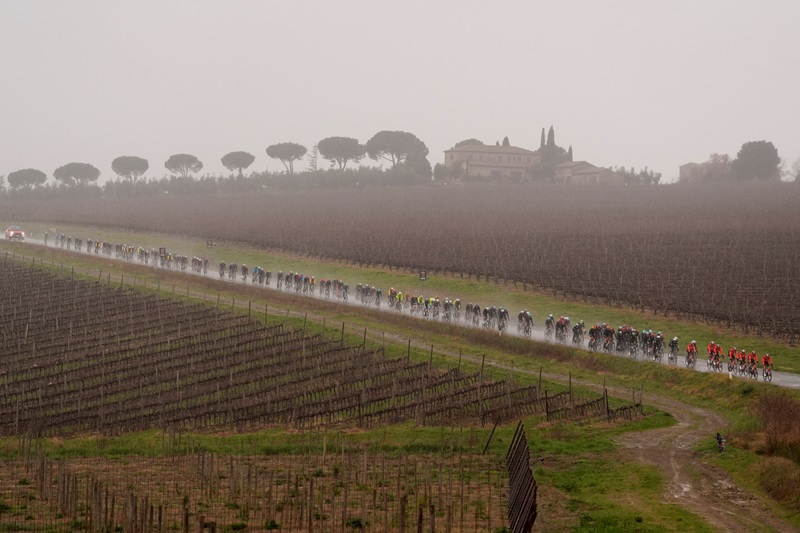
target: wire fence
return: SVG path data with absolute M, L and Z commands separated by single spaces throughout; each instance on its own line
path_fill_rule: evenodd
M 511 533 L 530 533 L 537 516 L 537 484 L 530 467 L 530 454 L 523 425 L 520 420 L 517 427 L 506 457 L 506 463 L 509 479 L 509 488 L 508 519 Z

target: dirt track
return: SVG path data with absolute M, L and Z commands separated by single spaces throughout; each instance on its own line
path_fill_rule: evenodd
M 657 466 L 668 481 L 663 497 L 664 502 L 677 504 L 704 518 L 712 525 L 723 531 L 739 532 L 792 531 L 796 530 L 773 514 L 762 501 L 737 486 L 725 471 L 703 461 L 692 449 L 702 439 L 711 440 L 717 431 L 725 427 L 726 423 L 721 417 L 712 411 L 658 396 L 647 396 L 647 403 L 672 414 L 679 423 L 671 427 L 623 434 L 618 440 L 621 445 L 631 450 L 631 454 L 640 462 Z
M 664 503 L 678 505 L 703 518 L 712 526 L 726 532 L 763 532 L 767 531 L 790 532 L 797 530 L 770 511 L 764 501 L 738 487 L 725 470 L 706 463 L 693 449 L 703 439 L 711 440 L 716 433 L 727 426 L 727 422 L 715 412 L 672 399 L 645 393 L 645 403 L 669 413 L 679 422 L 671 427 L 635 432 L 627 432 L 617 439 L 617 443 L 631 451 L 624 457 L 635 457 L 638 462 L 659 467 L 667 483 L 662 497 Z M 609 395 L 626 398 L 630 391 L 609 387 Z M 543 373 L 543 377 L 553 381 L 566 381 L 563 375 Z M 601 389 L 597 384 L 573 379 L 573 383 L 589 388 Z M 492 365 L 498 368 L 520 371 L 503 365 Z
M 763 532 L 767 531 L 790 532 L 797 530 L 774 514 L 761 499 L 739 487 L 724 470 L 707 463 L 693 450 L 702 439 L 712 440 L 717 431 L 722 431 L 728 423 L 713 411 L 661 396 L 645 393 L 645 403 L 669 413 L 677 420 L 677 424 L 667 428 L 625 433 L 616 442 L 631 451 L 623 457 L 634 457 L 638 462 L 659 467 L 667 483 L 662 498 L 663 503 L 679 505 L 707 521 L 711 526 L 727 532 Z M 599 391 L 603 388 L 598 384 L 572 378 L 572 383 Z M 627 397 L 631 391 L 609 387 L 609 395 L 622 398 Z M 567 378 L 560 374 L 543 373 L 542 376 L 552 381 L 567 382 Z M 488 361 L 487 365 L 520 373 L 526 371 Z M 463 358 L 479 364 L 481 359 L 464 355 Z M 447 353 L 439 350 L 437 354 L 458 358 L 458 354 Z M 405 342 L 403 338 L 397 337 L 396 341 Z

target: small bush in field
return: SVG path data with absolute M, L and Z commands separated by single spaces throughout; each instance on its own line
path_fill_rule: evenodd
M 760 396 L 755 403 L 753 409 L 761 424 L 761 429 L 765 438 L 765 453 L 782 457 L 794 461 L 795 465 L 800 465 L 800 400 L 793 398 L 784 392 L 780 391 Z
M 362 518 L 354 517 L 349 517 L 346 522 L 346 526 L 353 529 L 363 529 L 364 525 L 361 519 Z
M 761 470 L 761 485 L 773 498 L 784 503 L 792 509 L 796 511 L 800 511 L 800 466 L 787 459 L 776 457 L 772 457 L 764 460 Z

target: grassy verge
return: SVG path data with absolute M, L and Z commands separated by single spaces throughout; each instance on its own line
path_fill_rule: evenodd
M 786 520 L 800 531 L 800 466 L 789 460 L 777 457 L 766 457 L 751 449 L 740 439 L 735 437 L 729 440 L 725 452 L 720 453 L 712 439 L 700 443 L 696 450 L 705 461 L 721 468 L 728 472 L 736 485 L 761 498 L 774 514 Z
M 707 462 L 723 468 L 729 472 L 738 485 L 746 488 L 752 493 L 764 496 L 766 501 L 771 501 L 772 510 L 792 523 L 800 531 L 800 429 L 795 422 L 800 414 L 800 400 L 784 391 L 773 391 L 768 394 L 759 396 L 749 408 L 753 416 L 734 425 L 727 434 L 728 445 L 722 454 L 710 439 L 699 444 L 696 450 Z

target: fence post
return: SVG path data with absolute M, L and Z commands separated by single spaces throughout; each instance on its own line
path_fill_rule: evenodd
M 482 389 L 484 373 L 485 355 L 483 353 L 480 373 L 479 390 L 478 389 L 479 397 L 479 417 L 481 421 L 482 428 L 484 423 L 483 416 L 483 408 Z
M 537 401 L 539 400 L 542 383 L 542 366 L 540 366 L 539 377 L 537 389 Z
M 545 401 L 546 419 L 549 423 L 550 419 L 550 416 L 548 400 L 548 395 L 547 390 L 544 391 Z
M 406 511 L 407 495 L 403 494 L 400 499 L 399 512 L 399 521 L 398 519 L 399 527 L 399 533 L 406 533 Z
M 574 402 L 573 389 L 572 385 L 571 370 L 569 373 L 569 387 L 570 403 L 572 408 L 574 409 Z
M 493 427 L 488 438 L 482 453 L 482 455 L 485 455 L 491 443 L 493 436 L 498 425 L 498 422 L 495 422 Z

